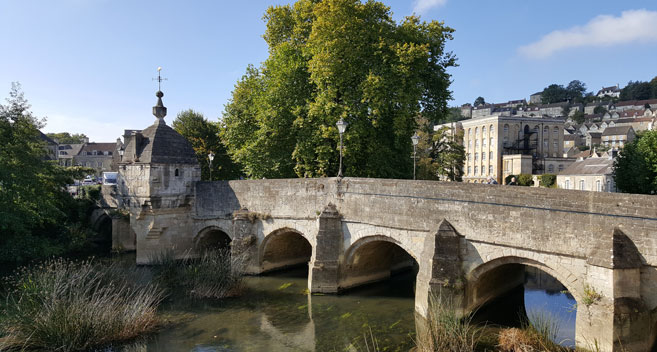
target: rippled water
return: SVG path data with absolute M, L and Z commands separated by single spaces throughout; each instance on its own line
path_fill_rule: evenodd
M 341 295 L 307 295 L 307 270 L 295 269 L 290 271 L 246 279 L 247 291 L 242 297 L 215 302 L 197 301 L 168 302 L 163 308 L 163 314 L 176 322 L 171 327 L 161 331 L 147 341 L 127 350 L 150 351 L 345 351 L 366 350 L 363 336 L 373 334 L 381 351 L 407 351 L 412 348 L 415 331 L 414 300 L 414 273 L 410 272 L 395 277 L 388 281 L 353 290 Z M 574 300 L 568 294 L 554 289 L 544 290 L 533 285 L 524 291 L 524 302 L 528 312 L 539 310 L 548 312 L 560 322 L 560 330 L 556 340 L 570 346 L 574 340 L 576 312 L 573 308 Z

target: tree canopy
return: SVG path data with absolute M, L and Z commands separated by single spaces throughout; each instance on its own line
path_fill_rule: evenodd
M 541 96 L 542 100 L 542 103 L 547 104 L 562 102 L 567 101 L 574 103 L 582 102 L 586 94 L 586 85 L 582 82 L 578 80 L 572 80 L 565 88 L 563 85 L 553 84 L 550 85 L 544 89 Z
M 446 102 L 451 98 L 450 76 L 445 69 L 456 65 L 454 55 L 445 51 L 445 42 L 452 39 L 452 29 L 437 21 L 422 22 L 416 17 L 407 17 L 399 24 L 394 21 L 389 8 L 377 1 L 339 0 L 300 0 L 291 5 L 270 7 L 264 17 L 267 27 L 264 37 L 269 47 L 269 56 L 260 68 L 249 66 L 233 92 L 231 100 L 226 106 L 222 122 L 222 138 L 231 157 L 242 166 L 246 175 L 253 178 L 334 176 L 338 171 L 339 135 L 335 124 L 341 117 L 349 124 L 344 135 L 344 174 L 350 176 L 408 178 L 412 176 L 411 138 L 417 126 L 415 119 L 419 114 L 431 121 L 443 120 L 448 114 Z
M 421 117 L 418 121 L 418 134 L 420 138 L 417 146 L 418 156 L 418 162 L 417 178 L 429 180 L 441 180 L 462 181 L 463 169 L 465 158 L 465 150 L 463 144 L 463 130 L 451 130 L 447 127 L 443 127 L 434 132 L 432 123 Z
M 71 134 L 68 132 L 62 132 L 58 133 L 47 133 L 46 135 L 50 138 L 57 141 L 60 144 L 80 144 L 84 143 L 87 136 L 84 134 Z
M 0 262 L 12 261 L 16 262 L 60 254 L 84 242 L 84 233 L 76 223 L 88 221 L 86 215 L 80 213 L 81 209 L 66 191 L 65 185 L 72 182 L 73 177 L 79 177 L 89 171 L 83 168 L 65 169 L 53 162 L 45 161 L 46 150 L 38 129 L 43 126 L 43 122 L 32 115 L 30 107 L 18 84 L 14 82 L 6 105 L 0 104 L 0 178 L 0 244 Z
M 630 81 L 621 91 L 620 100 L 624 101 L 629 100 L 644 100 L 653 98 L 657 98 L 657 95 L 653 95 L 653 86 L 651 86 L 651 83 L 638 81 Z
M 209 155 L 212 151 L 214 158 L 212 164 L 212 180 L 220 180 L 235 179 L 239 177 L 239 170 L 227 154 L 226 149 L 219 137 L 220 129 L 219 124 L 211 122 L 205 119 L 203 115 L 191 109 L 179 112 L 172 124 L 173 128 L 190 142 L 195 152 L 199 163 L 201 167 L 202 180 L 210 180 L 210 172 Z
M 485 99 L 482 97 L 480 96 L 476 98 L 473 104 L 474 107 L 481 105 L 486 104 Z
M 623 149 L 614 162 L 614 179 L 617 189 L 625 193 L 654 194 L 657 192 L 657 131 L 646 131 L 637 134 L 636 138 L 632 142 L 626 143 Z

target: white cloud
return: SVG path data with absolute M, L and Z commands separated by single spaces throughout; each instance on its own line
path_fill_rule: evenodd
M 567 29 L 554 31 L 544 36 L 536 42 L 523 46 L 518 49 L 522 55 L 532 58 L 545 58 L 557 52 L 571 48 L 588 47 L 607 47 L 635 42 L 648 42 L 657 41 L 657 11 L 650 11 L 643 9 L 623 11 L 620 17 L 616 17 L 608 15 L 601 15 L 594 18 L 583 26 L 577 26 Z
M 442 6 L 446 4 L 447 0 L 415 0 L 413 12 L 417 14 L 422 14 L 432 8 Z

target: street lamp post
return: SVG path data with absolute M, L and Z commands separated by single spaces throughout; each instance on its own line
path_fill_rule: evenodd
M 340 155 L 339 170 L 338 177 L 342 178 L 342 164 L 343 144 L 343 134 L 345 131 L 348 124 L 349 123 L 345 122 L 341 117 L 340 119 L 336 124 L 339 133 L 340 139 Z
M 413 178 L 415 181 L 416 177 L 416 151 L 417 145 L 419 142 L 420 137 L 418 136 L 417 131 L 411 138 L 413 146 L 413 151 L 414 149 L 413 156 Z
M 212 164 L 215 154 L 212 152 L 211 151 L 208 155 L 209 165 L 209 178 L 211 182 L 212 180 Z

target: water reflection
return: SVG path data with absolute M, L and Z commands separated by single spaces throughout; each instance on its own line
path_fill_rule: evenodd
M 307 294 L 307 268 L 301 268 L 274 273 L 264 276 L 246 278 L 247 291 L 242 297 L 217 301 L 194 301 L 183 299 L 166 303 L 162 308 L 162 315 L 174 324 L 146 340 L 123 348 L 123 352 L 172 351 L 327 351 L 364 350 L 363 337 L 371 333 L 376 339 L 380 349 L 390 351 L 408 351 L 413 347 L 416 328 L 414 309 L 415 272 L 407 271 L 386 281 L 352 289 L 343 295 Z M 499 313 L 500 309 L 507 313 L 519 309 L 529 312 L 540 310 L 549 312 L 556 317 L 560 325 L 557 341 L 571 346 L 575 333 L 575 319 L 574 300 L 567 294 L 556 280 L 551 281 L 540 273 L 529 270 L 524 288 L 502 299 L 507 299 L 495 305 L 498 309 L 492 313 L 498 320 L 505 315 Z M 516 322 L 519 315 L 513 314 Z

